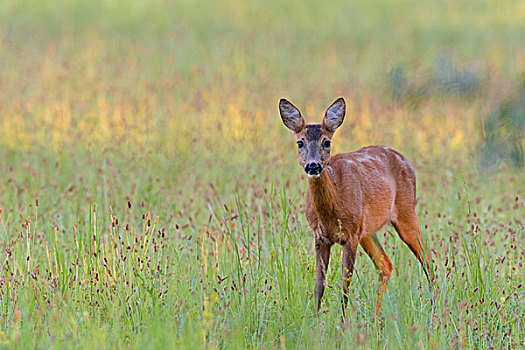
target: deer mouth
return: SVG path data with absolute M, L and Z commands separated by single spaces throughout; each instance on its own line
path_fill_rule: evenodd
M 318 174 L 308 174 L 306 175 L 310 178 L 318 178 L 320 177 L 320 173 Z

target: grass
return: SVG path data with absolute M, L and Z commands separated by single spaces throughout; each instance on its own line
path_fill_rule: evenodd
M 52 1 L 8 0 L 0 3 L 0 174 L 0 242 L 3 254 L 0 276 L 0 341 L 5 348 L 336 348 L 520 348 L 525 346 L 524 240 L 525 192 L 523 169 L 504 164 L 498 168 L 482 169 L 479 157 L 483 139 L 483 117 L 518 94 L 525 65 L 524 6 L 515 2 L 348 2 L 321 4 L 312 1 L 266 2 L 228 0 L 219 3 L 186 1 Z M 321 316 L 315 317 L 313 292 L 315 264 L 312 235 L 304 216 L 305 177 L 297 164 L 294 141 L 277 114 L 278 98 L 287 97 L 303 109 L 309 122 L 319 120 L 324 108 L 342 94 L 349 102 L 347 119 L 333 139 L 334 152 L 347 152 L 372 143 L 395 147 L 412 161 L 418 176 L 418 214 L 424 237 L 433 251 L 434 286 L 429 287 L 423 270 L 392 229 L 379 232 L 379 237 L 395 268 L 383 301 L 381 323 L 374 321 L 377 272 L 360 248 L 350 291 L 349 322 L 341 325 L 341 249 L 334 246 Z

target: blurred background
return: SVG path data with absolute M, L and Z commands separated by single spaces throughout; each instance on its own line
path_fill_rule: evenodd
M 59 1 L 5 0 L 0 5 L 0 162 L 7 185 L 0 189 L 1 201 L 8 197 L 21 209 L 35 197 L 46 196 L 49 207 L 64 216 L 61 206 L 72 205 L 81 213 L 90 201 L 118 206 L 130 199 L 158 207 L 161 202 L 170 216 L 181 209 L 189 196 L 224 203 L 253 185 L 281 185 L 284 179 L 293 185 L 293 192 L 304 187 L 303 175 L 297 163 L 294 140 L 279 118 L 277 104 L 280 97 L 287 97 L 301 109 L 308 122 L 319 122 L 326 108 L 337 96 L 344 96 L 348 104 L 347 116 L 334 141 L 334 152 L 348 152 L 370 144 L 383 144 L 398 149 L 414 163 L 425 191 L 464 175 L 492 174 L 503 169 L 522 169 L 525 125 L 525 3 L 513 1 L 432 1 L 350 1 L 319 3 L 315 1 L 182 1 L 74 0 Z M 193 210 L 204 219 L 209 214 Z M 219 190 L 210 192 L 210 183 Z
M 152 150 L 163 153 L 179 166 L 198 155 L 197 164 L 206 159 L 237 157 L 236 161 L 273 154 L 280 158 L 289 154 L 293 144 L 280 123 L 276 107 L 279 97 L 287 97 L 301 107 L 311 122 L 319 120 L 325 107 L 341 94 L 350 104 L 346 123 L 339 133 L 336 147 L 346 151 L 371 143 L 388 144 L 416 157 L 466 160 L 483 153 L 484 166 L 504 158 L 513 166 L 523 165 L 523 99 L 525 64 L 525 4 L 516 1 L 438 2 L 404 1 L 400 2 L 380 1 L 372 2 L 351 1 L 322 3 L 315 1 L 170 1 L 78 0 L 58 1 L 4 0 L 0 6 L 1 145 L 3 150 L 51 149 L 55 152 L 67 152 L 71 147 L 106 149 L 128 148 L 124 153 Z

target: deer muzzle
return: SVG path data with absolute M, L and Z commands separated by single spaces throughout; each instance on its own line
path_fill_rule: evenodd
M 311 177 L 318 177 L 321 173 L 323 170 L 323 169 L 320 163 L 316 162 L 309 162 L 305 167 L 304 169 L 308 176 Z

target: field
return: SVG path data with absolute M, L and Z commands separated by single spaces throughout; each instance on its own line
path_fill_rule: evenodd
M 343 1 L 339 2 L 228 0 L 223 1 L 105 0 L 5 0 L 0 3 L 0 347 L 7 348 L 351 348 L 370 349 L 525 348 L 525 174 L 523 163 L 525 124 L 525 3 L 518 1 Z M 374 318 L 378 273 L 360 247 L 351 288 L 347 323 L 341 323 L 341 247 L 334 247 L 320 316 L 314 314 L 315 257 L 312 233 L 303 214 L 307 178 L 298 164 L 295 140 L 278 115 L 278 100 L 284 96 L 301 108 L 309 122 L 319 122 L 326 107 L 340 95 L 348 102 L 347 118 L 334 137 L 332 153 L 348 152 L 370 144 L 384 144 L 399 150 L 414 164 L 418 178 L 418 215 L 423 235 L 432 251 L 434 280 L 431 287 L 418 262 L 390 226 L 377 234 L 395 267 L 378 318 Z

